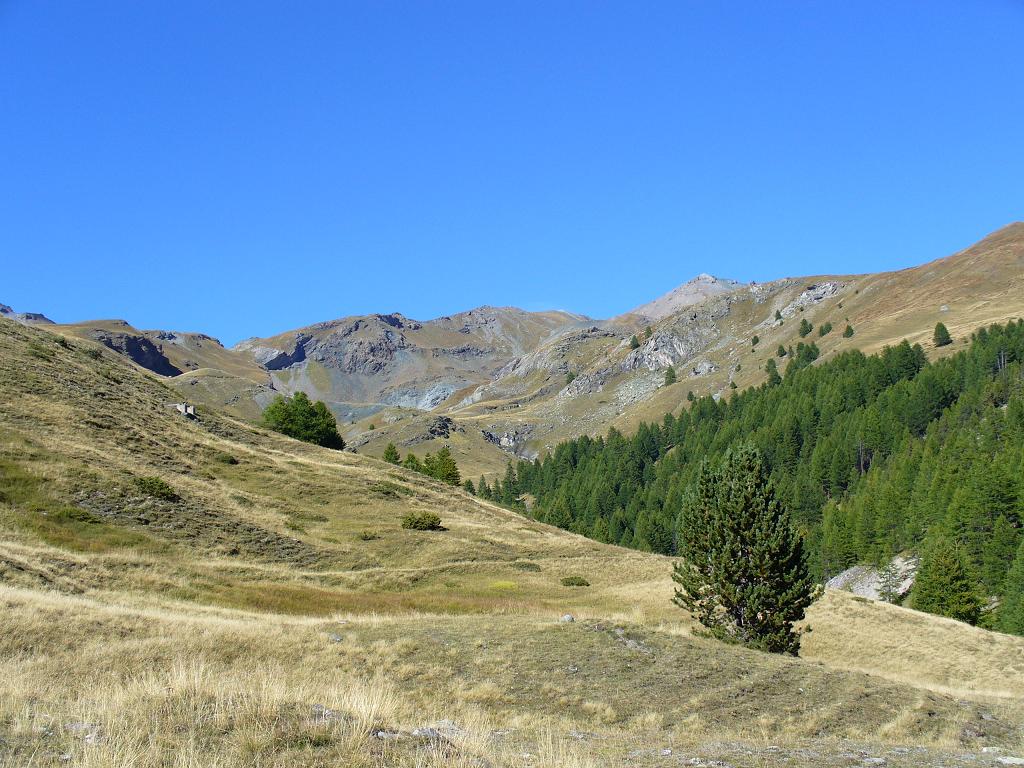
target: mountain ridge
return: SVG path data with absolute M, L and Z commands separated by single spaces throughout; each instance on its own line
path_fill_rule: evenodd
M 918 266 L 892 272 L 783 278 L 765 283 L 740 283 L 703 273 L 627 313 L 604 321 L 561 310 L 538 312 L 486 305 L 421 322 L 398 312 L 347 316 L 224 347 L 206 334 L 136 330 L 123 321 L 96 321 L 50 327 L 56 332 L 94 339 L 162 375 L 185 397 L 253 420 L 275 394 L 302 391 L 327 403 L 339 419 L 347 441 L 365 451 L 379 454 L 388 441 L 429 450 L 444 442 L 475 470 L 497 473 L 508 457 L 533 458 L 562 439 L 601 432 L 612 426 L 628 431 L 640 421 L 684 407 L 686 391 L 723 396 L 733 387 L 757 383 L 776 348 L 814 341 L 824 356 L 849 347 L 872 351 L 905 338 L 928 345 L 934 324 L 940 320 L 961 340 L 978 326 L 1024 315 L 1024 222 L 1013 222 L 965 249 Z M 455 437 L 433 429 L 433 413 L 455 421 Z M 664 371 L 675 367 L 678 384 L 664 387 Z M 801 337 L 798 318 L 813 325 L 814 336 Z M 841 333 L 847 325 L 854 331 L 850 339 Z

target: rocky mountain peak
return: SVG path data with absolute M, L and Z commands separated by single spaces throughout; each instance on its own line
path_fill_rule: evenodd
M 712 297 L 732 292 L 744 285 L 736 280 L 719 278 L 707 273 L 700 273 L 695 277 L 656 299 L 632 310 L 626 314 L 645 317 L 650 320 L 660 320 L 681 310 Z
M 29 312 L 16 312 L 9 306 L 4 304 L 0 304 L 0 316 L 10 319 L 23 324 L 52 324 L 54 322 L 41 313 Z

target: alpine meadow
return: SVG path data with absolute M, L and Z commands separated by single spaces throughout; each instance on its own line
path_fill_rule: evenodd
M 1024 765 L 1024 169 L 1021 148 L 1024 8 L 1013 2 L 723 5 L 694 2 L 576 4 L 179 3 L 163 6 L 115 1 L 99 5 L 0 5 L 0 145 L 7 150 L 0 183 L 0 371 L 0 768 L 998 768 Z

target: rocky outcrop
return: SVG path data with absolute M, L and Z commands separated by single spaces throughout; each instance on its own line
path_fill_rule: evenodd
M 176 376 L 184 372 L 172 364 L 164 354 L 161 347 L 146 336 L 138 334 L 120 333 L 103 330 L 95 330 L 90 333 L 89 337 L 101 343 L 110 349 L 129 358 L 139 365 L 162 376 Z
M 820 283 L 807 285 L 797 297 L 779 310 L 779 312 L 783 318 L 790 318 L 803 309 L 819 303 L 838 294 L 845 285 L 838 281 L 827 281 Z M 768 327 L 779 322 L 773 315 L 760 323 L 759 327 Z M 792 281 L 783 281 L 787 284 L 792 284 Z
M 670 325 L 656 330 L 649 340 L 628 354 L 621 364 L 622 371 L 630 371 L 645 368 L 652 371 L 678 365 L 690 360 L 710 347 L 721 335 L 718 324 L 729 313 L 736 296 L 732 294 L 707 301 L 684 312 Z
M 279 370 L 291 366 L 306 359 L 306 352 L 305 345 L 310 341 L 311 337 L 307 335 L 297 335 L 290 350 L 284 351 L 278 348 L 249 342 L 243 342 L 236 346 L 236 349 L 247 351 L 251 354 L 256 363 L 269 370 Z
M 388 405 L 425 410 L 432 410 L 448 399 L 455 391 L 465 385 L 463 381 L 455 382 L 441 380 L 429 383 L 419 384 L 415 382 L 405 386 L 382 391 L 379 396 L 380 402 Z
M 502 449 L 515 455 L 520 458 L 531 459 L 535 458 L 537 453 L 525 450 L 525 446 L 535 430 L 532 425 L 523 424 L 508 430 L 500 431 L 492 425 L 490 430 L 481 430 L 485 439 Z
M 9 306 L 4 304 L 0 304 L 0 316 L 25 325 L 48 324 L 54 324 L 54 322 L 41 313 L 27 312 L 16 312 Z
M 886 600 L 886 593 L 891 592 L 892 599 L 899 602 L 908 595 L 914 583 L 919 564 L 919 559 L 911 556 L 898 555 L 891 560 L 886 568 L 881 569 L 868 565 L 856 565 L 829 579 L 824 586 L 828 588 L 850 592 L 856 595 L 873 600 Z
M 428 421 L 423 430 L 418 434 L 402 442 L 403 446 L 410 446 L 436 439 L 445 439 L 450 437 L 453 433 L 460 432 L 464 432 L 464 428 L 449 417 L 445 416 L 436 416 Z

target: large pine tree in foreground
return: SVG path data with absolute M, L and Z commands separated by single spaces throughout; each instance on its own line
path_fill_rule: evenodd
M 808 570 L 803 542 L 790 523 L 789 514 L 777 497 L 760 453 L 750 445 L 742 445 L 727 452 L 719 469 L 705 461 L 680 519 L 679 552 L 683 559 L 674 567 L 673 580 L 678 584 L 673 601 L 691 614 L 717 637 L 772 652 L 798 654 L 801 635 L 794 628 L 818 593 Z

